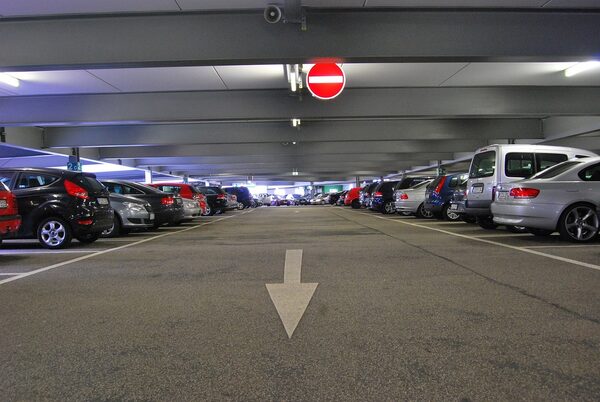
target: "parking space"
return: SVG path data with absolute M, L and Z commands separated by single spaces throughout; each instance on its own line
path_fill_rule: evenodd
M 196 399 L 209 400 L 232 399 L 285 400 L 347 399 L 376 399 L 385 394 L 400 399 L 593 399 L 599 393 L 598 370 L 600 335 L 600 273 L 595 269 L 550 258 L 571 249 L 561 248 L 542 255 L 524 252 L 523 244 L 553 245 L 553 237 L 522 244 L 524 236 L 485 238 L 484 243 L 475 236 L 487 232 L 467 224 L 427 221 L 327 206 L 252 209 L 188 224 L 176 230 L 134 236 L 128 243 L 98 240 L 98 250 L 128 246 L 0 285 L 0 313 L 4 319 L 0 334 L 3 340 L 0 383 L 8 399 Z M 285 303 L 300 303 L 300 317 L 290 335 L 285 325 L 293 320 Z M 21 256 L 40 266 L 46 256 L 67 261 L 74 255 L 55 254 L 33 255 Z M 314 286 L 303 300 L 293 295 L 293 286 Z M 303 250 L 297 267 L 287 260 L 288 250 Z M 271 284 L 287 284 L 289 291 L 277 297 Z M 298 285 L 289 276 L 298 269 Z

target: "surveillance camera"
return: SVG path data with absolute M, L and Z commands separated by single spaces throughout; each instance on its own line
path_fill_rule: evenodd
M 265 8 L 264 13 L 264 17 L 267 22 L 273 24 L 277 23 L 281 20 L 282 16 L 282 12 L 281 8 L 276 5 L 269 5 Z

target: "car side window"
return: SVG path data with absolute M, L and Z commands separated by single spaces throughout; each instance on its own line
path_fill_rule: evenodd
M 135 188 L 128 186 L 123 185 L 122 187 L 123 189 L 124 194 L 131 195 L 139 195 L 144 194 L 143 192 Z
M 56 176 L 41 173 L 37 174 L 35 173 L 31 174 L 26 173 L 22 173 L 19 177 L 15 189 L 24 189 L 40 187 L 48 185 L 54 182 L 60 178 Z
M 454 177 L 452 177 L 448 185 L 450 189 L 451 188 L 456 188 L 458 186 L 459 182 L 459 178 L 456 176 Z
M 534 153 L 507 153 L 505 160 L 505 173 L 507 177 L 522 177 L 526 178 L 531 177 L 534 173 Z
M 580 171 L 578 175 L 584 181 L 592 181 L 596 182 L 600 181 L 600 164 L 596 164 L 591 166 L 590 166 Z
M 5 172 L 7 173 L 0 173 L 0 183 L 2 183 L 7 186 L 10 190 L 12 181 L 13 181 L 14 173 L 10 172 Z
M 117 194 L 123 194 L 123 189 L 121 185 L 120 184 L 110 183 L 103 183 L 110 193 Z
M 540 172 L 559 163 L 566 161 L 568 158 L 566 154 L 560 154 L 540 153 L 536 153 L 536 168 L 537 172 Z

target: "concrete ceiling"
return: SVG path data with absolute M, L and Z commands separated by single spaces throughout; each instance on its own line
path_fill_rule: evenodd
M 600 129 L 600 69 L 565 78 L 564 69 L 600 54 L 600 28 L 598 1 L 521 0 L 479 1 L 305 1 L 302 5 L 326 9 L 307 9 L 308 31 L 302 32 L 297 24 L 267 24 L 261 17 L 266 1 L 218 1 L 170 0 L 85 2 L 64 0 L 51 2 L 25 1 L 0 4 L 0 15 L 36 17 L 54 14 L 54 18 L 0 19 L 0 70 L 22 80 L 18 89 L 0 83 L 0 127 L 42 126 L 36 146 L 60 152 L 78 146 L 90 157 L 158 171 L 232 182 L 249 178 L 276 182 L 350 180 L 355 177 L 379 177 L 424 168 L 443 162 L 464 160 L 474 149 L 495 142 L 539 142 L 582 145 L 591 150 L 600 150 L 598 136 L 586 135 Z M 333 58 L 344 66 L 348 86 L 340 97 L 328 102 L 313 99 L 307 91 L 291 93 L 284 71 L 285 63 L 310 63 L 321 57 Z M 290 119 L 301 118 L 300 129 L 291 127 Z M 7 138 L 23 146 L 17 133 Z M 220 14 L 196 12 L 226 8 Z M 455 168 L 464 169 L 465 163 L 456 163 Z M 579 9 L 576 13 L 561 8 Z

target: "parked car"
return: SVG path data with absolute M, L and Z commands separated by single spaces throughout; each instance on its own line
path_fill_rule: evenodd
M 204 215 L 213 215 L 216 213 L 224 213 L 227 208 L 227 194 L 221 187 L 217 186 L 194 186 L 205 196 L 207 205 L 205 211 Z
M 110 204 L 114 211 L 113 222 L 112 227 L 102 232 L 101 237 L 116 237 L 120 235 L 127 234 L 132 230 L 139 229 L 146 229 L 154 227 L 155 214 L 152 210 L 151 206 L 148 202 L 134 197 L 117 194 L 110 194 L 109 197 Z
M 192 200 L 197 202 L 201 210 L 201 214 L 205 215 L 208 207 L 205 196 L 198 190 L 192 185 L 187 183 L 150 183 L 149 186 L 156 188 L 163 192 L 179 196 L 184 199 Z M 187 219 L 189 220 L 189 216 Z M 185 204 L 184 207 L 185 210 Z
M 309 203 L 308 197 L 295 194 L 291 195 L 293 196 L 295 203 L 295 205 L 308 205 Z
M 397 185 L 395 189 L 396 190 L 402 190 L 414 187 L 415 185 L 420 183 L 424 181 L 429 181 L 433 180 L 437 176 L 430 176 L 426 175 L 424 176 L 407 176 L 402 178 Z
M 450 202 L 450 209 L 455 213 L 459 215 L 462 220 L 468 223 L 476 223 L 476 217 L 466 214 L 465 207 L 465 203 L 467 191 L 467 179 L 464 183 L 460 183 L 458 187 L 454 191 L 451 197 Z
M 573 159 L 554 166 L 528 179 L 506 184 L 502 183 L 497 186 L 497 196 L 491 207 L 495 223 L 505 225 L 514 225 L 525 226 L 533 235 L 546 236 L 558 231 L 563 239 L 575 242 L 589 242 L 596 239 L 600 225 L 598 210 L 600 206 L 600 157 L 592 157 L 584 159 Z
M 341 197 L 343 192 L 335 192 L 333 193 L 329 193 L 327 196 L 326 202 L 331 205 L 335 205 L 340 197 Z
M 350 206 L 355 209 L 359 209 L 360 207 L 360 193 L 362 189 L 360 187 L 356 187 L 349 190 L 344 199 L 344 205 L 349 206 Z
M 344 205 L 346 194 L 347 196 L 348 191 L 346 190 L 344 191 L 342 191 L 335 203 L 335 205 L 342 206 Z
M 17 200 L 15 196 L 4 183 L 0 182 L 0 244 L 2 239 L 17 232 L 21 224 L 21 218 L 18 212 Z
M 413 214 L 418 218 L 433 218 L 433 213 L 425 209 L 424 205 L 425 197 L 425 193 L 427 186 L 433 179 L 429 179 L 418 183 L 412 187 L 404 190 L 399 190 L 395 192 L 395 207 L 397 212 L 402 214 L 409 215 Z
M 266 206 L 270 206 L 273 200 L 273 195 L 264 193 L 265 194 L 260 194 L 258 195 L 258 199 L 259 203 Z
M 122 180 L 101 180 L 102 184 L 106 187 L 111 194 L 117 194 L 131 196 L 149 203 L 155 215 L 153 228 L 157 228 L 163 225 L 179 225 L 184 218 L 183 200 L 181 197 L 161 191 L 153 187 L 133 182 Z
M 195 218 L 203 215 L 203 210 L 200 206 L 199 202 L 192 199 L 183 198 L 184 216 L 183 220 L 180 222 L 187 222 L 191 221 Z M 205 212 L 204 215 L 208 215 Z
M 395 212 L 394 199 L 394 190 L 399 181 L 383 181 L 377 186 L 371 195 L 371 204 L 369 209 L 387 214 L 391 214 Z
M 294 201 L 291 199 L 285 196 L 281 196 L 273 195 L 271 205 L 274 206 L 287 206 L 294 205 Z
M 365 208 L 369 208 L 371 205 L 371 195 L 374 190 L 379 184 L 379 182 L 376 182 L 369 184 L 364 187 L 363 188 L 361 192 L 360 199 L 361 206 Z
M 223 188 L 226 192 L 232 194 L 236 195 L 238 203 L 242 204 L 243 208 L 247 208 L 251 207 L 253 202 L 253 198 L 248 188 L 243 186 L 239 187 L 229 187 Z
M 465 213 L 477 217 L 477 224 L 486 229 L 494 229 L 499 225 L 493 221 L 490 207 L 495 198 L 497 186 L 500 182 L 505 184 L 528 178 L 541 171 L 572 158 L 579 158 L 596 156 L 594 153 L 576 148 L 538 145 L 497 144 L 481 148 L 476 151 L 472 160 L 469 172 L 468 193 L 465 205 Z
M 18 209 L 22 219 L 21 226 L 17 232 L 10 234 L 11 238 L 37 238 L 42 246 L 51 249 L 66 248 L 74 238 L 84 243 L 90 243 L 98 239 L 101 233 L 112 226 L 114 213 L 110 205 L 108 191 L 96 178 L 94 174 L 45 168 L 11 168 L 9 169 L 0 169 L 0 179 L 12 192 L 17 200 Z
M 468 173 L 456 173 L 454 174 L 442 175 L 433 180 L 426 188 L 424 208 L 432 212 L 434 216 L 440 219 L 445 219 L 451 221 L 458 221 L 461 217 L 451 206 L 450 202 L 455 190 L 462 185 L 466 185 L 468 178 Z
M 327 195 L 322 193 L 318 193 L 310 200 L 310 204 L 313 205 L 325 205 L 326 203 L 326 199 Z
M 242 204 L 237 202 L 237 196 L 234 194 L 227 193 L 227 205 L 226 209 L 229 210 L 239 209 L 243 209 L 243 205 Z

